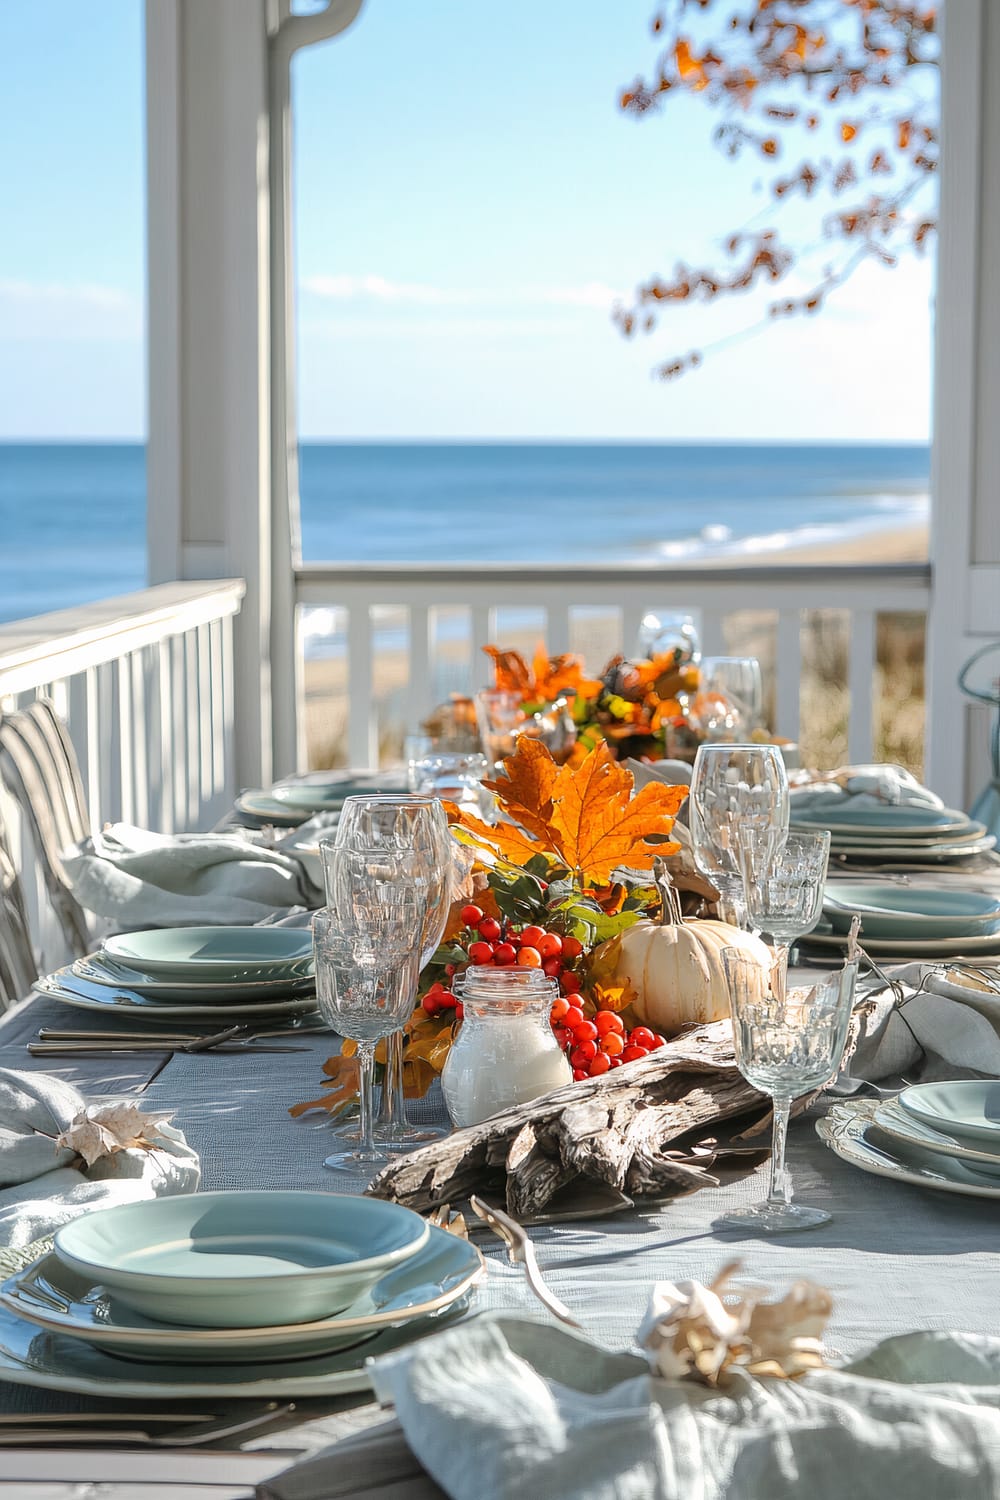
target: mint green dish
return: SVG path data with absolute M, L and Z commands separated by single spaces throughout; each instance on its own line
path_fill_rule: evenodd
M 386 1328 L 438 1315 L 472 1290 L 484 1273 L 481 1251 L 454 1235 L 430 1226 L 427 1242 L 406 1260 L 384 1273 L 366 1292 L 339 1315 L 303 1323 L 263 1327 L 211 1328 L 168 1325 L 135 1312 L 93 1277 L 77 1275 L 51 1253 L 0 1285 L 0 1303 L 23 1319 L 55 1333 L 143 1362 L 259 1364 L 265 1361 L 294 1359 L 352 1346 Z
M 399 790 L 395 786 L 387 787 L 373 779 L 364 780 L 318 781 L 282 784 L 273 787 L 269 795 L 284 807 L 314 811 L 339 810 L 348 797 L 358 795 L 378 795 L 390 790 Z
M 58 1229 L 53 1246 L 58 1258 L 74 1272 L 97 1279 L 127 1306 L 162 1323 L 223 1329 L 297 1324 L 332 1316 L 354 1303 L 387 1271 L 415 1254 L 428 1239 L 428 1225 L 414 1212 L 383 1200 L 306 1191 L 229 1191 L 160 1198 L 92 1212 Z
M 862 938 L 927 940 L 989 936 L 1000 931 L 1000 904 L 995 897 L 968 890 L 873 881 L 849 881 L 837 880 L 826 885 L 823 910 L 836 932 L 847 933 L 855 913 L 862 917 Z
M 909 1086 L 897 1096 L 899 1105 L 911 1116 L 936 1130 L 965 1139 L 987 1142 L 996 1148 L 1000 1147 L 1000 1081 L 964 1079 Z
M 817 827 L 860 835 L 865 832 L 918 837 L 961 834 L 970 828 L 970 820 L 966 814 L 956 809 L 938 809 L 916 806 L 891 805 L 868 807 L 852 807 L 846 802 L 830 808 L 811 807 L 797 810 L 792 798 L 790 826 Z
M 164 976 L 191 981 L 234 981 L 250 977 L 300 977 L 301 967 L 311 959 L 312 945 L 311 930 L 276 926 L 209 926 L 149 929 L 107 938 L 101 948 L 102 954 L 119 963 L 142 971 L 148 977 Z

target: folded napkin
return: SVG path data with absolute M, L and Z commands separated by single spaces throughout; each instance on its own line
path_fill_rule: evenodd
M 625 767 L 633 776 L 636 791 L 648 784 L 659 782 L 668 785 L 681 785 L 690 786 L 692 778 L 692 766 L 683 761 L 668 759 L 652 762 L 643 762 L 629 757 L 624 763 Z
M 814 779 L 793 785 L 790 793 L 793 819 L 796 812 L 811 811 L 831 811 L 835 809 L 884 807 L 888 805 L 942 809 L 944 805 L 939 797 L 921 784 L 903 767 L 892 764 L 873 764 L 843 767 Z
M 887 988 L 871 993 L 858 1013 L 859 1035 L 846 1072 L 838 1078 L 831 1092 L 850 1095 L 865 1081 L 877 1081 L 893 1085 L 916 1081 L 930 1081 L 975 1073 L 1000 1076 L 1000 995 L 977 991 L 949 980 L 946 965 L 914 963 L 891 969 L 888 974 L 901 988 L 901 996 Z
M 737 1368 L 721 1388 L 654 1376 L 640 1356 L 610 1353 L 561 1328 L 507 1316 L 484 1316 L 388 1355 L 371 1366 L 378 1399 L 392 1403 L 414 1454 L 453 1500 L 738 1500 L 879 1500 L 907 1494 L 926 1500 L 984 1500 L 1000 1492 L 1000 1339 L 972 1335 L 913 1334 L 884 1341 L 873 1353 L 843 1369 L 813 1371 L 800 1381 L 760 1378 Z M 274 1500 L 325 1500 L 342 1462 L 336 1447 L 268 1481 L 261 1490 Z
M 93 1208 L 195 1190 L 201 1177 L 198 1157 L 180 1132 L 165 1122 L 157 1125 L 156 1150 L 124 1149 L 102 1157 L 84 1171 L 70 1164 L 79 1159 L 74 1149 L 56 1146 L 56 1140 L 88 1106 L 82 1095 L 68 1082 L 48 1075 L 0 1069 L 0 1246 L 18 1250 Z
M 62 856 L 76 898 L 85 909 L 111 919 L 122 928 L 198 925 L 249 925 L 278 910 L 286 911 L 295 906 L 315 907 L 322 904 L 322 891 L 292 852 L 265 848 L 236 833 L 163 835 L 115 823 Z

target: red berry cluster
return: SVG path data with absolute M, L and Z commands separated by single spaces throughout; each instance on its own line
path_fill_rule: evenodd
M 421 1001 L 421 1005 L 426 1014 L 433 1017 L 441 1014 L 445 1011 L 450 1010 L 454 1012 L 456 1019 L 461 1020 L 464 1013 L 462 1004 L 453 992 L 447 988 L 438 980 L 431 985 Z
M 598 1010 L 591 1021 L 579 1006 L 560 996 L 554 1001 L 550 1013 L 550 1020 L 558 1043 L 568 1054 L 575 1081 L 601 1075 L 623 1064 L 645 1056 L 664 1045 L 666 1038 L 644 1026 L 638 1026 L 629 1031 L 617 1013 L 609 1010 Z
M 545 975 L 558 981 L 564 996 L 578 994 L 582 987 L 582 978 L 569 966 L 583 954 L 583 943 L 571 936 L 562 936 L 533 924 L 518 930 L 506 920 L 502 923 L 484 914 L 478 906 L 471 904 L 462 908 L 461 919 L 466 928 L 476 931 L 477 937 L 467 947 L 469 962 L 475 966 L 511 967 L 516 966 L 541 969 Z

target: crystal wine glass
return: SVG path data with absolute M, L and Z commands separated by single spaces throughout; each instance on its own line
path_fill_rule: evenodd
M 426 901 L 420 939 L 420 967 L 431 958 L 441 941 L 451 904 L 451 871 L 452 843 L 446 815 L 440 801 L 429 794 L 372 795 L 346 798 L 332 847 L 376 847 L 413 854 L 405 881 L 424 890 Z M 379 1127 L 380 1139 L 399 1149 L 438 1138 L 442 1131 L 411 1126 L 406 1117 L 403 1089 L 403 1036 L 401 1031 L 389 1039 Z M 411 1010 L 416 997 L 416 977 L 411 994 Z M 331 846 L 320 844 L 323 851 Z
M 693 769 L 689 803 L 689 821 L 695 860 L 700 870 L 714 883 L 739 926 L 745 918 L 744 870 L 755 870 L 774 857 L 787 835 L 789 816 L 788 784 L 784 763 L 777 747 L 758 745 L 703 744 L 698 750 Z
M 391 1158 L 375 1141 L 372 1102 L 376 1043 L 402 1025 L 409 1016 L 419 965 L 419 950 L 413 940 L 421 920 L 419 900 L 408 889 L 396 887 L 375 915 L 375 902 L 316 912 L 313 925 L 317 1000 L 321 1013 L 334 1030 L 357 1043 L 360 1126 L 355 1142 L 326 1158 L 323 1166 L 334 1171 L 368 1178 Z
M 720 696 L 734 706 L 746 730 L 751 731 L 761 723 L 763 708 L 763 685 L 759 661 L 752 657 L 707 656 L 701 659 L 699 693 Z
M 780 850 L 775 850 L 770 859 L 754 868 L 751 846 L 749 859 L 742 859 L 748 924 L 774 941 L 789 946 L 817 925 L 822 908 L 831 840 L 829 831 L 789 831 Z M 740 829 L 737 835 L 741 858 L 746 842 Z
M 765 1202 L 726 1214 L 719 1223 L 725 1227 L 776 1233 L 813 1227 L 831 1218 L 825 1210 L 794 1204 L 790 1177 L 785 1160 L 787 1129 L 793 1100 L 824 1085 L 839 1069 L 847 1038 L 858 965 L 856 960 L 825 976 L 810 987 L 772 986 L 757 961 L 737 948 L 722 949 L 731 1006 L 736 1062 L 746 1081 L 773 1099 L 773 1132 L 770 1187 Z

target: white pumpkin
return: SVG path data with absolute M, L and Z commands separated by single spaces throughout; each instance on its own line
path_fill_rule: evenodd
M 756 936 L 724 922 L 710 919 L 683 919 L 673 886 L 667 880 L 660 882 L 664 898 L 663 913 L 659 921 L 641 920 L 600 949 L 596 956 L 603 974 L 610 974 L 614 983 L 627 983 L 636 996 L 631 1009 L 642 1023 L 670 1038 L 688 1027 L 730 1017 L 729 991 L 721 954 L 725 947 L 736 947 L 761 964 L 761 994 L 766 988 L 773 957 L 765 944 Z

